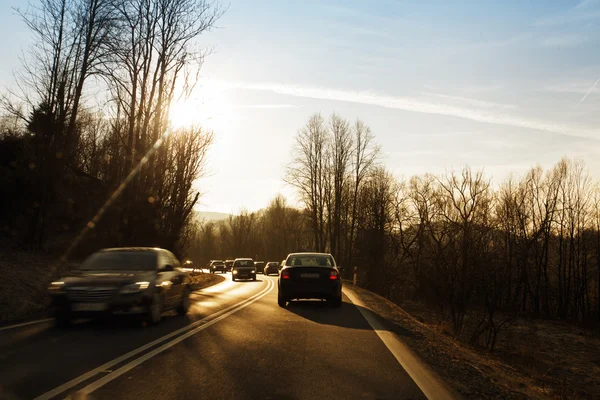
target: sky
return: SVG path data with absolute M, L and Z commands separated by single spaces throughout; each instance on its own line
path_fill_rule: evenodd
M 215 141 L 208 158 L 207 175 L 195 184 L 203 194 L 197 210 L 235 213 L 243 209 L 254 211 L 264 207 L 276 194 L 282 194 L 295 204 L 294 190 L 283 182 L 296 134 L 312 114 L 319 112 L 326 117 L 335 113 L 353 122 L 357 117 L 369 125 L 382 149 L 381 162 L 399 178 L 427 172 L 438 173 L 467 166 L 483 170 L 498 185 L 512 173 L 520 176 L 537 163 L 548 169 L 564 156 L 585 160 L 593 178 L 600 178 L 600 1 L 432 1 L 428 2 L 331 0 L 231 0 L 216 28 L 200 37 L 198 45 L 212 49 L 202 66 L 200 83 L 190 99 L 173 106 L 174 121 L 184 123 L 197 117 L 215 132 Z M 0 58 L 0 85 L 10 86 L 22 52 L 30 43 L 30 35 L 11 7 L 24 5 L 16 0 L 0 0 L 0 35 L 4 57 Z

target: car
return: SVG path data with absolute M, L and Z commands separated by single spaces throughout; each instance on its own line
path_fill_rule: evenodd
M 268 275 L 273 274 L 278 274 L 279 270 L 279 262 L 268 262 L 264 268 L 263 273 L 268 276 Z
M 256 270 L 254 262 L 251 258 L 236 258 L 232 266 L 232 280 L 235 281 L 239 279 L 251 279 L 256 281 Z
M 161 321 L 163 310 L 176 309 L 179 315 L 185 315 L 189 308 L 191 288 L 191 282 L 187 273 L 181 269 L 178 259 L 170 251 L 160 248 L 128 247 L 106 249 L 93 253 L 75 270 L 71 273 L 51 283 L 48 290 L 51 300 L 51 306 L 58 325 L 67 327 L 75 317 L 93 318 L 111 315 L 128 315 L 141 316 L 152 325 Z
M 223 273 L 227 272 L 227 269 L 224 262 L 221 260 L 212 260 L 209 265 L 209 269 L 210 273 L 214 273 L 219 272 Z
M 225 263 L 226 268 L 227 272 L 231 271 L 232 266 L 234 262 L 234 260 L 226 260 Z
M 333 307 L 340 307 L 342 303 L 342 283 L 339 272 L 334 257 L 328 253 L 313 253 L 304 252 L 289 254 L 285 262 L 285 266 L 281 269 L 278 280 L 278 306 L 285 307 L 292 299 L 321 299 L 327 300 Z
M 263 261 L 255 261 L 254 263 L 257 273 L 263 273 L 265 266 L 265 262 Z

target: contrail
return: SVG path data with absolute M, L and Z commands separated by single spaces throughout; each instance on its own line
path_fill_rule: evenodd
M 600 81 L 600 77 L 599 79 L 595 81 L 593 85 L 589 88 L 587 92 L 579 101 L 575 106 L 576 107 L 586 99 L 591 93 L 595 88 Z

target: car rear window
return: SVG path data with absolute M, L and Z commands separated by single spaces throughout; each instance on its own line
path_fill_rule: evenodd
M 251 260 L 237 260 L 236 262 L 235 260 L 234 266 L 239 267 L 254 267 L 254 262 Z
M 80 268 L 84 270 L 94 270 L 143 271 L 151 271 L 157 268 L 157 261 L 156 253 L 152 252 L 134 251 L 113 251 L 105 252 L 95 253 L 83 262 Z
M 266 265 L 269 266 L 279 266 L 279 263 L 277 262 L 270 262 Z
M 321 266 L 326 267 L 331 267 L 335 265 L 334 261 L 332 256 L 328 255 L 299 255 L 295 256 L 291 256 L 287 259 L 286 264 L 288 266 L 310 266 L 317 267 Z

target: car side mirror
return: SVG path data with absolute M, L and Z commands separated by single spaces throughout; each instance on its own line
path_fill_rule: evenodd
M 171 265 L 165 265 L 163 269 L 164 272 L 170 272 L 174 271 L 174 267 Z

